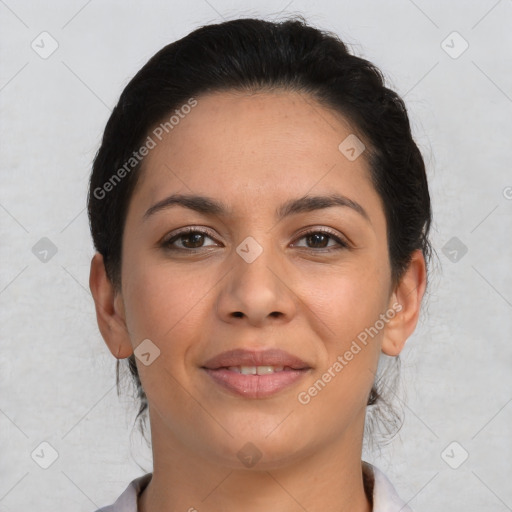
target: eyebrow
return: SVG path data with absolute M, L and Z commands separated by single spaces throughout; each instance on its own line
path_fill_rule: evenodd
M 332 195 L 310 196 L 305 196 L 287 201 L 276 210 L 276 217 L 279 221 L 288 216 L 300 213 L 308 212 L 336 206 L 348 207 L 360 214 L 366 220 L 371 223 L 369 216 L 363 207 L 358 203 L 340 194 L 330 194 Z M 223 203 L 215 199 L 201 195 L 173 194 L 163 199 L 152 206 L 146 211 L 143 217 L 144 220 L 161 211 L 176 205 L 179 205 L 206 215 L 223 216 L 229 216 L 232 210 Z

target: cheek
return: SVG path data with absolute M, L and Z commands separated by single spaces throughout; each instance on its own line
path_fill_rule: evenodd
M 373 325 L 385 308 L 387 303 L 387 282 L 384 278 L 382 269 L 375 265 L 359 264 L 355 265 L 338 266 L 335 270 L 331 267 L 324 272 L 315 274 L 307 273 L 302 278 L 304 288 L 302 293 L 307 305 L 326 328 L 325 333 L 333 345 L 342 347 L 368 326 Z
M 132 340 L 136 343 L 145 338 L 154 339 L 159 346 L 169 339 L 173 339 L 173 348 L 190 328 L 198 325 L 198 316 L 203 306 L 202 300 L 213 285 L 209 285 L 204 273 L 198 272 L 190 273 L 176 266 L 172 268 L 164 262 L 152 262 L 148 257 L 143 260 L 134 256 L 126 260 L 126 271 L 123 277 L 123 287 L 125 299 L 126 318 Z
M 385 270 L 378 265 L 365 265 L 339 267 L 336 273 L 331 272 L 328 276 L 316 276 L 315 281 L 308 281 L 310 285 L 303 296 L 308 297 L 308 306 L 313 312 L 313 317 L 318 319 L 317 324 L 323 331 L 323 355 L 318 373 L 317 385 L 311 391 L 313 396 L 320 396 L 315 402 L 314 409 L 327 403 L 345 405 L 349 411 L 366 405 L 366 397 L 373 382 L 378 363 L 383 330 L 374 327 L 379 320 L 381 314 L 385 312 L 387 304 L 387 282 Z

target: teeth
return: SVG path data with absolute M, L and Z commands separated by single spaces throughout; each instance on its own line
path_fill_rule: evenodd
M 259 375 L 263 375 L 281 371 L 283 371 L 283 366 L 258 366 L 257 369 L 257 374 Z
M 277 372 L 283 371 L 284 367 L 282 366 L 244 366 L 236 367 L 238 366 L 233 366 L 228 368 L 228 370 L 246 375 L 262 375 L 271 374 Z

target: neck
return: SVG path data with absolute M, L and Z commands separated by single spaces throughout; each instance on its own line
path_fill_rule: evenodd
M 200 454 L 183 449 L 156 418 L 151 418 L 151 425 L 153 452 L 153 477 L 139 498 L 138 512 L 194 512 L 232 510 L 243 510 L 247 512 L 273 511 L 286 512 L 372 512 L 372 506 L 365 493 L 361 459 L 362 439 L 356 439 L 352 436 L 345 436 L 321 449 L 316 449 L 291 463 L 276 463 L 261 469 L 236 469 L 216 463 Z M 359 427 L 353 430 L 361 431 L 364 424 Z

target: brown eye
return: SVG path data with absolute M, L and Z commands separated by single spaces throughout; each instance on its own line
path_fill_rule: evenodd
M 326 230 L 314 230 L 303 234 L 298 240 L 306 239 L 306 248 L 315 249 L 324 249 L 328 250 L 337 249 L 348 248 L 348 244 L 339 237 L 331 232 Z M 330 241 L 334 241 L 335 243 L 331 245 L 328 245 Z M 295 245 L 299 247 L 303 247 L 305 246 Z
M 320 244 L 320 248 L 324 248 L 327 246 L 328 242 L 331 237 L 323 233 L 313 233 L 315 234 L 308 235 L 306 238 L 307 242 L 315 246 L 316 246 L 317 249 Z
M 196 229 L 191 228 L 185 231 L 182 231 L 165 240 L 162 244 L 163 247 L 172 250 L 190 250 L 199 249 L 205 247 L 209 247 L 204 245 L 205 239 L 213 240 L 213 238 L 206 232 Z

